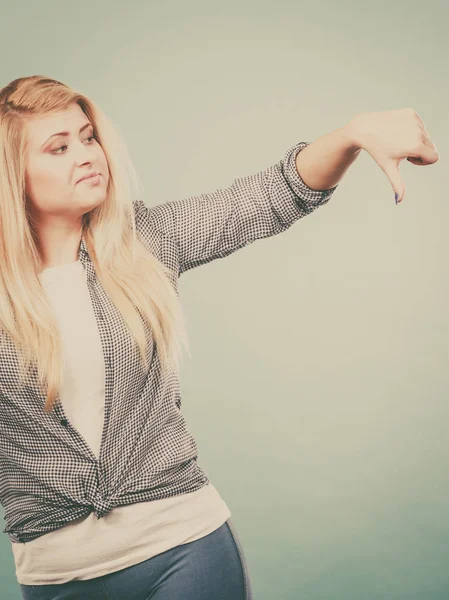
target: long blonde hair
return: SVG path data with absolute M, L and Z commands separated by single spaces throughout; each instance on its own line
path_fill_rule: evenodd
M 184 318 L 176 287 L 171 283 L 169 269 L 153 256 L 136 234 L 133 199 L 141 187 L 125 143 L 112 123 L 91 99 L 56 80 L 36 75 L 17 79 L 0 89 L 0 329 L 8 334 L 19 351 L 20 376 L 18 381 L 23 385 L 26 381 L 26 375 L 31 366 L 36 366 L 40 384 L 46 391 L 45 413 L 52 411 L 63 381 L 62 347 L 56 320 L 38 276 L 41 260 L 35 228 L 28 210 L 25 180 L 27 140 L 26 129 L 27 119 L 67 108 L 73 101 L 78 104 L 94 126 L 94 136 L 103 148 L 110 172 L 107 196 L 104 202 L 84 216 L 82 234 L 99 280 L 123 318 L 140 352 L 143 367 L 147 369 L 145 329 L 136 308 L 150 328 L 159 354 L 163 372 L 171 365 L 179 368 L 182 344 L 189 351 Z

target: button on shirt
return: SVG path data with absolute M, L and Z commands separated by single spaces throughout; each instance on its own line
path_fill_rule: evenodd
M 0 501 L 5 511 L 5 532 L 13 543 L 29 542 L 93 513 L 98 520 L 120 506 L 176 497 L 196 492 L 211 483 L 197 461 L 198 448 L 182 414 L 178 373 L 172 372 L 163 381 L 159 376 L 159 358 L 149 333 L 148 355 L 150 367 L 147 373 L 138 368 L 140 357 L 119 313 L 98 280 L 83 237 L 74 271 L 81 266 L 92 311 L 92 318 L 97 328 L 103 379 L 94 382 L 98 392 L 103 384 L 104 401 L 99 445 L 96 451 L 88 441 L 95 439 L 94 432 L 89 430 L 89 392 L 76 377 L 73 383 L 81 387 L 75 402 L 62 391 L 59 401 L 48 415 L 44 413 L 45 396 L 40 389 L 36 371 L 24 389 L 18 387 L 18 365 L 14 347 L 4 332 L 0 332 Z M 173 286 L 178 290 L 178 279 L 183 272 L 216 259 L 224 257 L 256 240 L 282 233 L 297 221 L 328 201 L 336 187 L 323 191 L 312 190 L 301 179 L 296 170 L 295 157 L 310 142 L 300 142 L 288 150 L 278 163 L 255 174 L 235 179 L 231 186 L 214 192 L 150 207 L 140 200 L 134 202 L 136 228 L 146 246 L 168 268 Z M 85 359 L 80 353 L 79 364 Z

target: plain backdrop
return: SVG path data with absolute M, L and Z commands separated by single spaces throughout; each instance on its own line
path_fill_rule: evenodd
M 236 177 L 256 173 L 278 162 L 295 142 L 311 141 L 343 125 L 357 113 L 412 107 L 419 113 L 441 156 L 438 163 L 423 168 L 403 161 L 399 169 L 408 189 L 403 203 L 396 207 L 392 187 L 382 170 L 364 150 L 349 169 L 329 203 L 299 221 L 283 234 L 255 242 L 230 256 L 196 268 L 180 277 L 180 289 L 193 353 L 182 366 L 182 408 L 199 446 L 199 461 L 230 508 L 245 551 L 256 600 L 447 600 L 449 593 L 448 447 L 449 337 L 448 235 L 449 205 L 447 200 L 449 9 L 446 1 L 309 1 L 208 0 L 152 2 L 101 0 L 72 2 L 3 0 L 0 10 L 0 87 L 18 77 L 39 74 L 57 78 L 92 97 L 116 124 L 127 143 L 145 190 L 144 201 L 150 206 L 230 186 Z M 8 536 L 0 536 L 2 599 L 20 599 Z

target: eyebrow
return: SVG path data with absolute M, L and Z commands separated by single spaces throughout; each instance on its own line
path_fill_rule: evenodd
M 62 131 L 64 132 L 59 132 L 51 135 L 42 145 L 41 148 L 52 138 L 58 136 L 69 136 L 70 134 L 70 132 L 66 131 Z M 88 122 L 82 126 L 79 131 L 80 134 L 83 130 L 92 125 L 90 122 Z

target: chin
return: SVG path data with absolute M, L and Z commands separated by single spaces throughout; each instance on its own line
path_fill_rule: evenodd
M 88 203 L 80 203 L 80 207 L 83 212 L 83 214 L 90 212 L 104 203 L 106 199 L 106 197 L 101 197 L 100 199 L 98 198 Z

